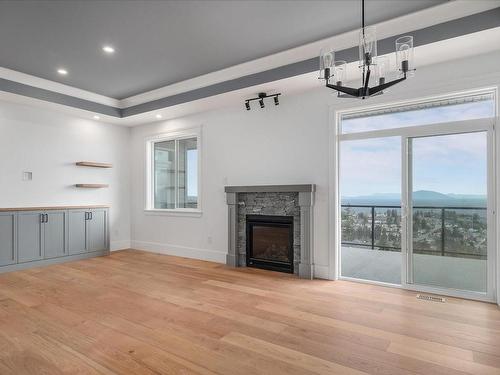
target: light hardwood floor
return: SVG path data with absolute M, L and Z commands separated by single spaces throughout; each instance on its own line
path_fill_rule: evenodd
M 0 374 L 226 374 L 230 375 L 247 374 L 426 374 L 500 374 L 500 312 L 495 305 L 455 299 L 442 303 L 417 300 L 414 293 L 395 289 L 340 281 L 300 280 L 289 275 L 252 269 L 231 269 L 219 264 L 135 251 L 119 251 L 109 256 L 0 275 Z

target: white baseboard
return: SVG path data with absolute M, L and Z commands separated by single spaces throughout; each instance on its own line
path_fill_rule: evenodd
M 194 248 L 176 245 L 143 241 L 134 241 L 129 242 L 125 248 L 129 248 L 157 253 L 161 254 L 177 256 L 195 259 L 211 261 L 226 264 L 226 253 L 207 249 Z M 314 265 L 314 277 L 318 279 L 329 279 L 329 267 L 324 265 Z M 126 241 L 118 241 L 115 243 L 125 245 Z M 118 250 L 112 246 L 112 250 Z
M 328 280 L 329 278 L 329 268 L 328 266 L 320 265 L 314 265 L 314 278 L 319 279 L 324 279 Z
M 195 248 L 181 246 L 169 244 L 140 241 L 132 241 L 131 244 L 133 249 L 142 250 L 162 254 L 171 255 L 215 262 L 225 264 L 226 260 L 226 253 L 212 250 Z
M 125 241 L 111 241 L 110 244 L 110 251 L 115 251 L 120 250 L 127 249 L 131 248 L 131 241 L 127 240 L 123 240 Z

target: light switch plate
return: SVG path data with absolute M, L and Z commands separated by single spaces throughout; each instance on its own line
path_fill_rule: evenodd
M 33 176 L 32 177 L 32 172 L 28 171 L 24 171 L 23 174 L 23 181 L 31 181 Z

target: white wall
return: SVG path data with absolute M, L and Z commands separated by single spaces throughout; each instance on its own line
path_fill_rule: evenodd
M 333 244 L 329 244 L 329 200 L 333 194 L 329 194 L 332 146 L 333 127 L 329 120 L 330 110 L 392 102 L 490 86 L 498 86 L 500 82 L 500 51 L 495 53 L 419 69 L 415 78 L 392 88 L 390 92 L 368 101 L 349 99 L 339 99 L 326 89 L 321 87 L 298 95 L 287 96 L 285 91 L 278 107 L 269 103 L 263 111 L 258 108 L 247 111 L 241 106 L 203 113 L 182 118 L 135 127 L 131 132 L 132 172 L 131 180 L 132 246 L 135 248 L 224 262 L 227 249 L 227 216 L 224 191 L 224 185 L 281 184 L 312 183 L 317 185 L 316 202 L 314 212 L 314 259 L 317 276 L 326 278 L 334 267 Z M 166 216 L 144 213 L 144 181 L 145 165 L 144 138 L 155 134 L 202 125 L 202 187 L 203 213 L 201 217 Z
M 301 96 L 284 98 L 278 108 L 270 103 L 263 112 L 256 109 L 248 112 L 242 107 L 207 113 L 175 120 L 134 128 L 132 132 L 133 198 L 133 244 L 135 248 L 170 251 L 179 255 L 185 254 L 223 262 L 227 251 L 227 210 L 224 191 L 224 185 L 283 184 L 316 183 L 318 188 L 315 215 L 315 240 L 319 247 L 326 248 L 328 212 L 328 159 L 324 156 L 327 151 L 328 127 L 328 112 L 314 110 L 318 105 L 315 100 L 302 101 Z M 202 125 L 202 217 L 177 217 L 144 214 L 144 140 L 146 136 L 176 129 L 193 127 Z M 324 251 L 317 254 L 318 264 L 327 265 L 328 259 Z M 325 96 L 316 95 L 326 108 Z
M 8 207 L 110 204 L 110 236 L 112 249 L 129 248 L 130 243 L 129 145 L 130 139 L 130 128 L 108 125 L 71 116 L 47 109 L 2 101 L 0 105 L 0 207 Z M 75 166 L 75 162 L 82 160 L 113 163 L 113 169 L 84 168 Z M 78 189 L 73 186 L 77 183 L 107 183 L 111 187 L 103 189 Z M 33 181 L 22 181 L 22 171 L 32 171 Z

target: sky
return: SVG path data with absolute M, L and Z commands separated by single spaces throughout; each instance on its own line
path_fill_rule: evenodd
M 486 133 L 475 133 L 416 138 L 412 139 L 413 159 L 413 191 L 430 190 L 446 194 L 486 195 L 487 166 Z M 361 196 L 384 193 L 401 193 L 401 137 L 387 137 L 362 140 L 346 141 L 341 142 L 340 161 L 341 196 Z M 490 117 L 494 116 L 494 102 L 492 100 L 439 107 L 344 120 L 341 129 L 346 133 L 393 128 Z

